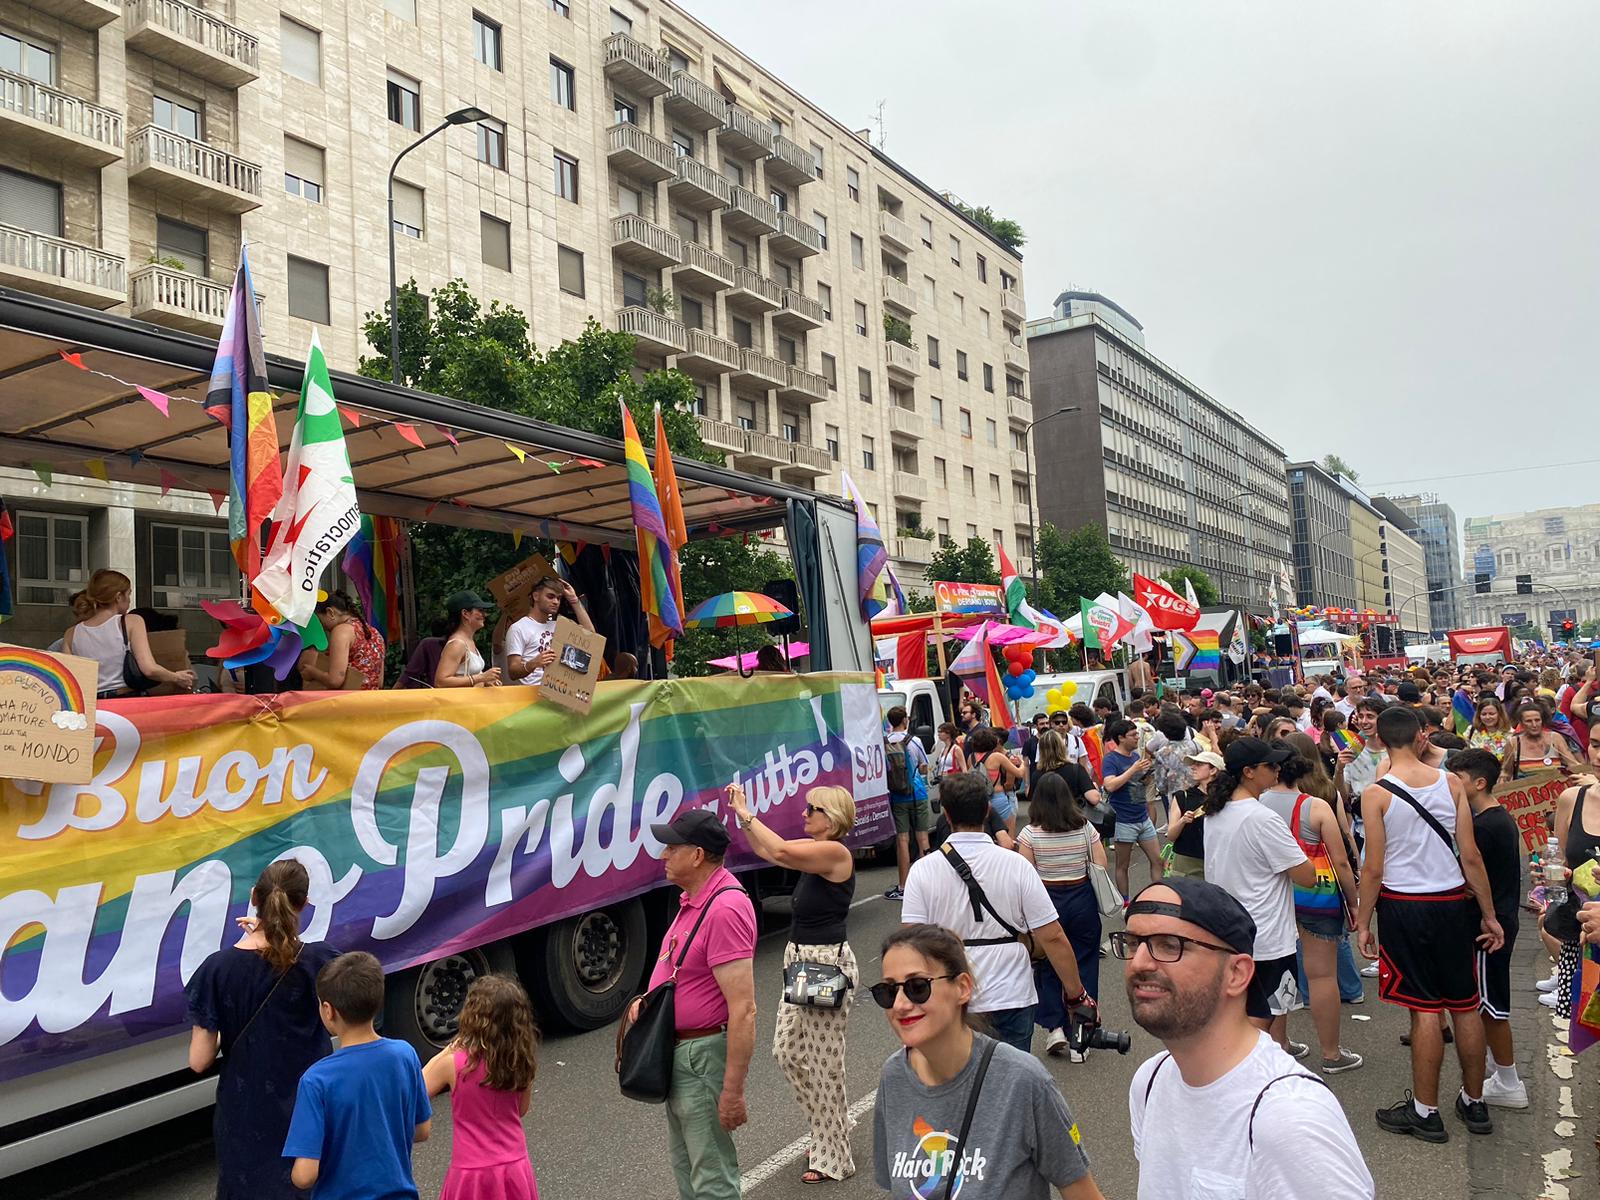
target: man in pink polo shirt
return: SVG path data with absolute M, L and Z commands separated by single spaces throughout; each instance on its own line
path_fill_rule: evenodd
M 650 980 L 651 989 L 668 979 L 697 920 L 705 915 L 677 972 L 674 998 L 677 1041 L 667 1109 L 671 1158 L 681 1200 L 739 1200 L 740 1173 L 731 1132 L 746 1122 L 745 1082 L 755 1040 L 753 963 L 757 926 L 753 903 L 738 881 L 722 865 L 731 837 L 714 812 L 697 808 L 681 813 L 672 823 L 651 825 L 653 835 L 663 844 L 667 880 L 683 890 L 680 909 L 668 931 Z

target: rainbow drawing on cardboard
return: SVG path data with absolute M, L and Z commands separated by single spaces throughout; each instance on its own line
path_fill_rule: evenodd
M 0 647 L 0 675 L 11 673 L 23 675 L 41 684 L 53 694 L 59 709 L 52 717 L 52 723 L 62 730 L 81 730 L 87 727 L 87 705 L 85 695 L 76 678 L 58 659 L 46 652 L 15 646 Z

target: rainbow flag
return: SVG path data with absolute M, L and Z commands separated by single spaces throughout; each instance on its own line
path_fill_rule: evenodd
M 247 584 L 254 581 L 261 567 L 261 529 L 280 500 L 283 490 L 279 442 L 266 375 L 264 352 L 255 305 L 253 283 L 245 245 L 241 251 L 204 406 L 229 429 L 229 534 L 232 551 Z
M 1453 697 L 1451 706 L 1454 729 L 1458 735 L 1465 736 L 1472 728 L 1476 715 L 1476 708 L 1463 689 L 1457 689 Z
M 1180 672 L 1219 671 L 1221 662 L 1219 630 L 1196 627 L 1187 631 L 1170 631 L 1176 668 Z
M 667 560 L 667 579 L 677 610 L 681 613 L 685 610 L 679 561 L 679 554 L 689 539 L 682 507 L 680 490 L 661 411 L 658 404 L 655 410 L 655 484 L 666 530 L 670 554 Z M 649 617 L 649 639 L 652 646 L 664 647 L 669 663 L 673 657 L 673 635 L 657 616 Z
M 399 638 L 402 628 L 399 598 L 399 576 L 405 536 L 403 525 L 394 518 L 363 514 L 359 530 L 348 546 L 341 566 L 358 591 L 368 622 L 388 641 Z
M 891 597 L 888 575 L 888 555 L 881 532 L 864 499 L 846 472 L 841 472 L 846 497 L 852 501 L 856 510 L 857 534 L 858 587 L 863 618 L 869 619 L 880 614 L 889 606 Z M 904 611 L 903 596 L 900 610 Z
M 654 618 L 675 637 L 683 633 L 682 615 L 672 586 L 675 556 L 653 476 L 636 427 L 625 401 L 620 401 L 623 421 L 625 458 L 638 555 L 641 604 L 645 614 Z
M 1364 743 L 1362 739 L 1347 728 L 1342 727 L 1333 731 L 1334 739 L 1340 749 L 1347 749 L 1354 753 L 1360 753 L 1364 748 Z

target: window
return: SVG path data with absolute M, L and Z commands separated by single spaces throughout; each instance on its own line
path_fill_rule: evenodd
M 989 446 L 998 446 L 997 429 L 997 422 L 992 418 L 986 418 L 985 423 L 986 441 Z
M 611 24 L 611 32 L 616 33 L 632 34 L 633 22 L 630 17 L 613 8 L 610 12 Z
M 953 293 L 953 298 L 956 314 L 958 321 L 964 321 L 964 296 L 959 293 Z
M 387 74 L 387 104 L 389 120 L 413 131 L 420 131 L 420 83 L 391 69 Z
M 710 404 L 707 384 L 697 382 L 694 386 L 694 399 L 692 407 L 695 414 L 702 416 L 710 416 Z
M 962 407 L 959 411 L 959 431 L 961 436 L 970 439 L 972 436 L 972 418 L 970 410 Z
M 815 176 L 819 180 L 824 179 L 824 158 L 825 154 L 824 147 L 820 144 L 811 141 L 810 148 L 814 163 Z
M 56 237 L 62 235 L 62 189 L 60 184 L 0 167 L 0 222 Z
M 733 339 L 737 345 L 743 348 L 754 348 L 754 341 L 753 326 L 750 321 L 739 318 L 731 318 L 731 328 Z
M 867 336 L 868 327 L 867 322 L 868 318 L 866 305 L 860 301 L 854 302 L 855 330 L 858 335 L 863 337 Z
M 54 86 L 56 82 L 56 55 L 54 49 L 45 43 L 0 30 L 0 69 L 49 86 Z
M 782 288 L 793 289 L 795 282 L 795 268 L 785 262 L 773 262 L 774 279 Z
M 926 247 L 932 249 L 934 233 L 932 219 L 926 216 L 920 217 L 921 235 L 921 240 Z
M 669 71 L 687 71 L 691 65 L 689 59 L 682 52 L 667 44 L 664 48 L 667 59 Z
M 852 201 L 859 203 L 860 199 L 860 175 L 858 169 L 854 167 L 847 167 L 846 176 L 848 198 Z
M 510 224 L 486 213 L 480 213 L 480 230 L 482 250 L 482 260 L 485 264 L 506 271 L 511 270 L 510 237 Z
M 986 363 L 982 365 L 982 377 L 984 390 L 991 393 L 995 391 L 994 378 L 994 371 L 991 364 Z
M 503 122 L 495 120 L 484 120 L 477 123 L 476 151 L 478 160 L 497 169 L 506 170 L 506 128 Z M 576 174 L 574 170 L 574 187 L 576 184 Z
M 980 282 L 987 282 L 988 278 L 987 271 L 987 261 L 984 255 L 978 254 L 976 257 L 976 266 L 977 276 Z
M 932 423 L 935 427 L 942 428 L 944 424 L 944 403 L 941 397 L 931 397 L 930 402 Z
M 1001 483 L 999 475 L 991 473 L 989 476 L 991 501 L 998 502 L 1001 500 Z
M 619 94 L 613 94 L 613 116 L 615 124 L 622 124 L 637 125 L 637 108 L 634 102 Z
M 966 352 L 961 350 L 957 350 L 956 355 L 958 379 L 965 380 L 969 379 L 968 364 L 968 360 Z
M 578 160 L 556 151 L 553 158 L 554 178 L 554 191 L 559 198 L 573 202 L 578 202 Z
M 862 436 L 862 454 L 863 470 L 870 471 L 875 471 L 875 445 L 874 438 L 870 436 Z
M 780 360 L 789 365 L 798 365 L 798 343 L 793 338 L 782 335 L 777 335 L 777 356 Z
M 403 21 L 416 23 L 416 0 L 384 0 L 384 7 L 390 14 Z
M 976 525 L 968 524 L 966 527 L 966 533 L 969 541 L 978 537 Z
M 866 368 L 858 368 L 858 393 L 862 402 L 869 404 L 873 403 L 872 372 Z
M 563 292 L 580 297 L 585 295 L 583 254 L 579 251 L 566 246 L 558 246 L 558 285 Z
M 285 73 L 317 86 L 321 85 L 320 33 L 286 17 L 280 16 L 280 50 L 282 67 Z
M 940 348 L 938 338 L 930 335 L 926 337 L 928 365 L 932 368 L 940 368 Z
M 961 244 L 959 238 L 955 235 L 949 235 L 949 245 L 950 259 L 953 265 L 961 265 Z
M 575 73 L 572 67 L 551 56 L 550 61 L 551 83 L 551 98 L 553 102 L 564 108 L 575 111 Z
M 287 262 L 288 268 L 288 309 L 291 316 L 326 325 L 331 324 L 328 266 L 289 255 Z
M 778 116 L 772 116 L 769 120 L 769 126 L 774 136 L 783 136 L 785 128 L 783 121 Z
M 828 244 L 828 223 L 826 215 L 817 211 L 813 211 L 813 223 L 819 234 L 821 247 L 826 250 Z
M 728 158 L 723 159 L 723 170 L 728 179 L 734 184 L 742 186 L 745 181 L 744 169 L 740 163 Z
M 65 604 L 69 595 L 83 586 L 86 579 L 87 517 L 33 512 L 17 512 L 16 519 L 17 560 L 16 601 L 20 603 Z
M 570 6 L 563 0 L 549 0 L 549 6 L 551 11 L 558 16 L 570 19 Z
M 935 279 L 929 276 L 923 276 L 923 297 L 930 307 L 935 306 L 937 293 Z
M 852 234 L 850 244 L 852 265 L 858 269 L 864 269 L 864 241 L 860 235 Z
M 969 466 L 963 466 L 963 481 L 966 490 L 969 496 L 975 496 L 975 472 L 973 467 Z
M 747 243 L 732 237 L 725 239 L 725 255 L 738 266 L 749 266 L 749 255 Z
M 837 365 L 835 356 L 825 352 L 821 354 L 822 373 L 830 391 L 837 391 Z
M 285 136 L 285 190 L 290 194 L 299 196 L 313 203 L 321 203 L 323 194 L 324 162 L 324 150 L 320 147 Z
M 622 275 L 622 290 L 624 307 L 647 307 L 648 284 L 644 278 L 625 271 Z
M 672 144 L 675 154 L 680 157 L 694 158 L 696 153 L 696 138 L 694 133 L 674 128 L 672 132 Z
M 196 141 L 203 140 L 203 125 L 200 105 L 196 102 L 157 90 L 153 95 L 153 122 L 157 127 Z
M 832 293 L 830 285 L 818 282 L 817 287 L 817 299 L 823 310 L 824 320 L 832 320 Z
M 934 457 L 934 475 L 936 485 L 943 487 L 947 486 L 947 463 L 945 459 L 941 457 Z
M 679 307 L 683 324 L 690 329 L 705 329 L 704 307 L 701 301 L 687 297 L 679 297 Z
M 984 334 L 988 337 L 991 333 L 991 315 L 989 309 L 980 309 L 980 319 Z
M 699 244 L 699 223 L 697 219 L 687 213 L 680 211 L 675 216 L 675 227 L 681 239 L 689 243 Z M 637 206 L 629 210 L 635 213 L 643 211 L 638 206 L 642 198 L 640 193 L 631 189 L 619 188 L 619 195 L 624 191 L 631 193 L 631 200 Z
M 939 542 L 943 546 L 949 546 L 951 543 L 950 530 L 950 524 L 948 518 L 939 518 L 937 521 L 937 530 Z
M 394 228 L 396 232 L 415 238 L 423 237 L 425 200 L 423 189 L 396 179 L 393 183 L 394 195 Z
M 840 440 L 838 427 L 833 425 L 825 425 L 825 446 L 831 461 L 838 462 L 840 455 Z
M 183 269 L 191 274 L 204 277 L 208 274 L 209 259 L 208 250 L 208 231 L 165 218 L 157 218 L 157 254 L 160 258 L 180 260 L 183 264 Z
M 755 400 L 747 398 L 740 398 L 736 400 L 737 414 L 737 424 L 746 431 L 754 431 L 758 429 Z
M 228 530 L 214 526 L 200 527 L 152 523 L 149 527 L 151 602 L 155 607 L 171 609 L 196 607 L 201 599 L 218 599 L 234 594 L 238 585 L 238 571 L 231 551 Z
M 1003 269 L 1000 273 L 1000 285 L 1003 290 L 1010 290 L 1014 289 L 1016 282 L 1015 278 Z
M 477 62 L 500 72 L 503 68 L 502 45 L 502 27 L 481 14 L 473 13 L 474 58 Z

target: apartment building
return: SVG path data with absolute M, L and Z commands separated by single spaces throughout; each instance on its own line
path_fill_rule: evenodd
M 363 351 L 361 321 L 388 298 L 387 177 L 398 155 L 449 117 L 455 121 L 395 166 L 394 217 L 399 276 L 428 289 L 460 277 L 479 298 L 520 307 L 541 346 L 577 334 L 590 318 L 636 336 L 641 367 L 677 366 L 696 381 L 703 437 L 740 469 L 833 491 L 846 469 L 870 501 L 907 585 L 917 583 L 937 536 L 998 540 L 1024 561 L 1031 556 L 1027 460 L 1020 434 L 1029 418 L 1020 259 L 938 193 L 674 4 L 614 0 L 347 0 L 14 0 L 0 11 L 0 283 L 215 336 L 242 238 L 248 239 L 267 348 L 299 356 L 316 329 L 333 365 L 352 370 Z
M 1116 554 L 1134 570 L 1152 577 L 1177 565 L 1198 565 L 1214 579 L 1225 601 L 1262 615 L 1269 610 L 1268 591 L 1290 561 L 1288 496 L 1282 449 L 1146 349 L 1143 327 L 1127 310 L 1099 293 L 1068 290 L 1056 298 L 1053 316 L 1027 323 L 1035 418 L 1021 432 L 1033 437 L 1040 519 L 1068 532 L 1089 523 L 1103 527 Z
M 1411 516 L 1389 499 L 1379 496 L 1370 500 L 1381 516 L 1380 531 L 1384 577 L 1384 611 L 1395 613 L 1400 628 L 1410 642 L 1426 641 L 1431 633 L 1430 587 L 1422 531 Z

